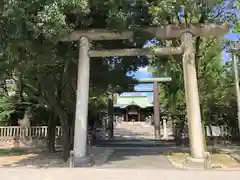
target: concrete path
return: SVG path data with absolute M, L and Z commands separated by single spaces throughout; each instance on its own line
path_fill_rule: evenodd
M 140 150 L 134 149 L 125 149 L 120 150 L 115 150 L 115 151 L 109 158 L 107 162 L 101 165 L 96 166 L 102 168 L 124 168 L 131 169 L 135 168 L 139 169 L 154 169 L 158 168 L 165 169 L 172 169 L 174 168 L 172 164 L 168 161 L 167 157 L 160 154 L 158 150 L 154 149 L 153 150 L 147 149 L 149 150 L 139 149 Z
M 124 139 L 132 139 L 130 140 L 136 139 L 140 140 L 147 139 L 154 139 L 154 126 L 144 122 L 122 122 L 120 123 L 116 123 L 114 129 L 114 135 L 115 139 L 119 140 Z M 172 134 L 172 129 L 168 129 L 168 134 L 170 139 Z M 163 136 L 163 130 L 162 128 L 161 133 Z
M 114 129 L 114 135 L 115 139 L 154 139 L 154 127 L 151 125 L 144 122 L 123 122 L 121 123 L 116 123 Z
M 154 140 L 154 126 L 151 125 L 144 122 L 123 122 L 121 123 L 116 123 L 114 131 L 114 140 L 108 141 L 100 141 L 98 145 L 107 148 L 113 149 L 114 151 L 108 158 L 108 160 L 101 164 L 98 163 L 95 167 L 104 168 L 136 168 L 145 169 L 143 168 L 153 169 L 160 168 L 164 169 L 168 169 L 175 168 L 171 164 L 166 157 L 160 154 L 159 149 L 154 148 L 157 144 L 161 146 L 169 146 L 169 143 L 163 141 L 159 142 Z M 142 149 L 139 147 L 149 147 L 146 149 Z M 115 147 L 122 147 L 120 149 Z M 174 145 L 170 143 L 172 146 Z
M 67 180 L 65 179 L 73 180 L 77 180 L 81 179 L 88 180 L 134 180 L 132 179 L 141 180 L 201 180 L 227 180 L 225 179 L 234 180 L 240 180 L 240 175 L 239 171 L 199 171 L 193 170 L 189 171 L 185 170 L 177 170 L 155 169 L 140 169 L 142 170 L 136 169 L 97 169 L 89 168 L 87 169 L 83 168 L 81 169 L 77 168 L 71 169 L 67 168 L 47 169 L 20 169 L 0 168 L 1 180 L 25 180 L 31 178 L 35 180 Z

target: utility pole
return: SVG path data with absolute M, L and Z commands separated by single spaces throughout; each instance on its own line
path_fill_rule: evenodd
M 238 118 L 238 122 L 239 136 L 240 134 L 240 93 L 239 82 L 238 63 L 238 55 L 237 55 L 240 51 L 240 43 L 238 42 L 232 42 L 231 44 L 231 48 L 232 56 L 233 66 L 235 81 L 236 92 L 237 100 L 238 113 L 237 114 Z

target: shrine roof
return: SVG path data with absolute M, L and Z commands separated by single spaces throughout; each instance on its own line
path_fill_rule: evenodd
M 125 108 L 128 106 L 134 106 L 132 105 L 138 106 L 142 108 L 153 107 L 153 104 L 150 103 L 147 96 L 120 96 L 118 99 L 116 104 L 114 104 L 114 107 Z

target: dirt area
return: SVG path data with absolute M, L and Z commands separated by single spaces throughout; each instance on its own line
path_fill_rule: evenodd
M 240 169 L 240 163 L 233 158 L 229 155 L 228 154 L 214 153 L 215 154 L 211 154 L 211 159 L 212 165 L 217 166 L 222 168 L 231 169 Z M 180 165 L 183 165 L 187 156 L 188 156 L 188 153 L 170 153 L 172 154 L 167 154 L 167 156 L 170 162 L 174 165 L 180 167 Z
M 14 138 L 4 140 L 0 140 L 0 167 L 26 167 L 37 168 L 58 167 L 67 167 L 69 166 L 67 162 L 63 162 L 63 161 L 60 156 L 61 156 L 60 151 L 59 151 L 55 153 L 48 153 L 48 149 L 47 151 L 46 146 L 42 141 L 44 141 L 39 139 L 33 141 L 31 145 L 27 145 L 23 143 L 14 144 Z
M 69 164 L 62 162 L 64 161 L 60 158 L 60 154 L 59 152 L 55 153 L 48 153 L 38 150 L 26 149 L 22 149 L 12 148 L 10 149 L 0 149 L 0 167 L 27 167 L 38 168 L 57 167 L 67 167 L 68 165 Z
M 25 148 L 8 148 L 2 149 L 0 147 L 0 167 L 10 167 L 31 168 L 48 168 L 65 167 L 69 167 L 69 161 L 65 162 L 62 160 L 61 155 L 61 151 L 59 150 L 55 153 L 50 153 L 46 150 L 48 149 Z M 106 148 L 99 148 L 93 147 L 89 149 L 89 153 L 92 159 L 93 161 L 94 159 L 95 164 L 103 164 L 107 161 L 108 157 L 114 152 L 110 149 Z

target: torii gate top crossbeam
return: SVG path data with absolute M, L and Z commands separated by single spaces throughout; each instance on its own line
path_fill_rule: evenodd
M 191 24 L 187 26 L 185 24 L 177 25 L 168 25 L 157 27 L 152 27 L 142 28 L 137 31 L 149 33 L 156 37 L 158 39 L 169 39 L 178 38 L 185 32 L 189 32 L 196 36 L 207 37 L 216 36 L 220 36 L 224 34 L 229 31 L 229 27 L 228 24 L 217 25 L 215 24 L 208 23 L 204 24 Z M 91 40 L 116 40 L 132 38 L 134 35 L 134 30 L 130 30 L 122 32 L 118 32 L 104 29 L 92 29 L 90 30 L 81 30 L 72 32 L 69 36 L 63 39 L 62 41 L 76 41 L 78 40 L 82 37 L 86 37 Z

